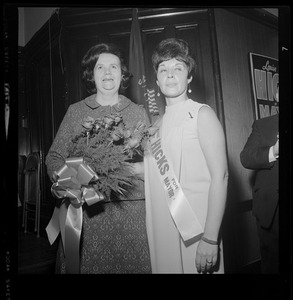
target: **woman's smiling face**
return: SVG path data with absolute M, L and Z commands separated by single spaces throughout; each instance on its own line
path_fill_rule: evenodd
M 188 68 L 185 63 L 174 58 L 166 61 L 161 62 L 158 67 L 157 76 L 157 83 L 160 88 L 161 92 L 166 96 L 164 97 L 172 98 L 177 97 L 185 93 L 186 93 L 188 83 L 191 82 L 192 78 L 188 79 Z
M 96 63 L 94 70 L 94 78 L 96 86 L 98 92 L 105 93 L 114 93 L 118 91 L 121 83 L 122 75 L 120 60 L 116 55 L 109 53 L 101 53 L 98 60 Z

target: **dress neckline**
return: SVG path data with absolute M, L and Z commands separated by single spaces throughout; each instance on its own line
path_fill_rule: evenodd
M 168 113 L 166 112 L 170 113 L 168 112 L 174 112 L 176 111 L 185 105 L 189 99 L 183 101 L 181 101 L 177 103 L 167 106 L 166 105 L 165 112 Z

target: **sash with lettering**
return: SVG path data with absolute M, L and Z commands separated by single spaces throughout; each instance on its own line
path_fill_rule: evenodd
M 203 229 L 196 215 L 184 194 L 184 193 L 176 176 L 172 166 L 171 161 L 167 158 L 166 153 L 162 147 L 161 139 L 158 129 L 157 133 L 152 136 L 150 140 L 151 144 L 151 158 L 153 159 L 155 167 L 157 171 L 159 178 L 164 190 L 165 196 L 171 215 L 182 238 L 184 242 L 185 242 L 203 233 Z

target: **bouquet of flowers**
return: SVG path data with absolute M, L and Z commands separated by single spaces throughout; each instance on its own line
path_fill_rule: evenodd
M 112 114 L 96 120 L 89 116 L 82 125 L 81 133 L 72 137 L 71 141 L 68 148 L 69 157 L 82 157 L 84 160 L 98 176 L 98 180 L 91 184 L 93 188 L 103 194 L 106 198 L 110 199 L 111 192 L 117 193 L 122 195 L 126 195 L 127 191 L 132 187 L 135 176 L 131 171 L 130 163 L 142 158 L 149 134 L 148 133 L 147 125 L 140 121 L 134 126 L 130 128 L 126 127 L 121 114 Z
M 95 120 L 89 116 L 82 125 L 80 133 L 72 137 L 68 146 L 68 155 L 63 166 L 53 174 L 54 182 L 51 188 L 53 196 L 62 200 L 60 207 L 55 207 L 52 217 L 46 229 L 50 243 L 52 244 L 60 233 L 65 232 L 61 236 L 65 251 L 67 273 L 79 273 L 79 256 L 80 239 L 83 221 L 82 205 L 86 202 L 89 206 L 101 200 L 107 199 L 109 200 L 112 193 L 127 196 L 127 192 L 132 188 L 136 179 L 136 175 L 132 173 L 131 162 L 142 160 L 143 152 L 148 150 L 149 146 L 148 139 L 158 130 L 158 126 L 147 127 L 143 122 L 138 122 L 134 127 L 126 127 L 120 114 L 113 114 Z M 64 240 L 64 236 L 69 237 Z

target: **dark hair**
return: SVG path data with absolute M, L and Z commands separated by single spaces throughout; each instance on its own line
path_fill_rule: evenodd
M 191 73 L 196 70 L 196 61 L 192 58 L 191 53 L 189 46 L 187 42 L 181 39 L 173 38 L 167 38 L 169 39 L 162 40 L 156 48 L 153 53 L 152 57 L 152 61 L 153 67 L 157 74 L 158 67 L 161 62 L 174 58 L 180 61 L 183 61 L 187 65 L 188 69 L 188 77 L 190 77 Z
M 115 45 L 111 43 L 100 43 L 90 48 L 84 56 L 81 63 L 82 73 L 82 79 L 85 83 L 86 86 L 89 93 L 96 93 L 96 88 L 94 78 L 94 68 L 99 58 L 100 54 L 105 53 L 109 53 L 117 56 L 120 60 L 121 65 L 122 77 L 120 88 L 121 90 L 125 90 L 128 86 L 128 82 L 131 76 L 130 72 L 128 71 L 126 59 L 121 49 L 120 49 Z

